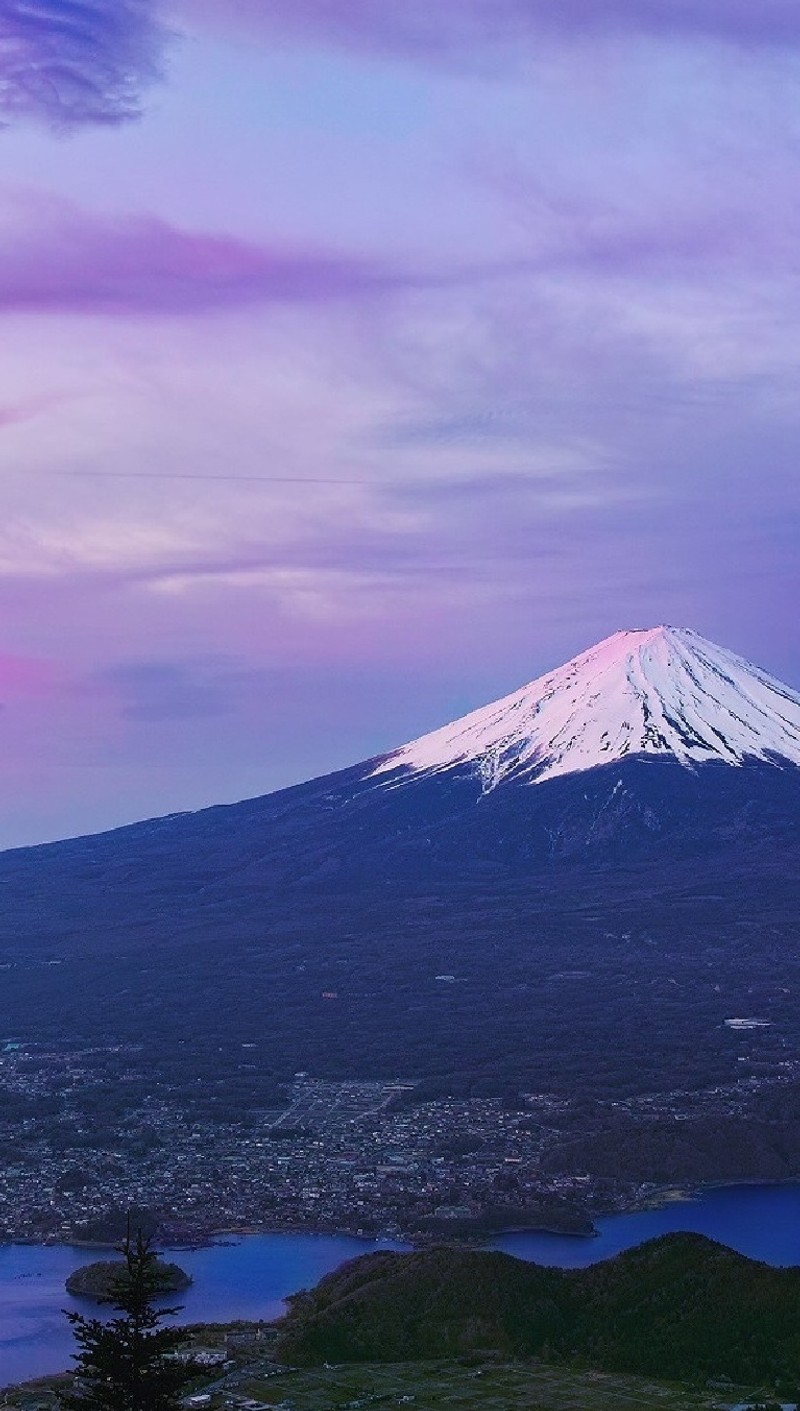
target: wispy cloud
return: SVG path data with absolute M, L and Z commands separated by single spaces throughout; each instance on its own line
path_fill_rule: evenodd
M 15 426 L 32 420 L 58 402 L 59 398 L 55 396 L 31 398 L 15 404 L 0 404 L 0 429 Z
M 370 260 L 304 250 L 269 248 L 228 236 L 185 231 L 155 217 L 106 217 L 92 214 L 61 200 L 41 197 L 6 207 L 5 219 L 0 218 L 0 312 L 16 311 L 133 314 L 186 314 L 259 303 L 315 303 L 378 292 L 414 282 L 412 273 L 401 275 Z
M 504 52 L 511 54 L 549 39 L 583 42 L 598 35 L 712 40 L 759 48 L 800 43 L 800 9 L 791 0 L 653 0 L 453 0 L 404 0 L 396 5 L 385 0 L 2 0 L 0 7 L 0 125 L 30 118 L 66 131 L 88 125 L 118 125 L 140 117 L 146 89 L 162 76 L 165 51 L 175 29 L 211 20 L 221 25 L 245 25 L 272 38 L 325 40 L 357 49 L 428 61 L 463 62 L 483 69 Z
M 483 66 L 495 53 L 550 38 L 584 41 L 588 36 L 646 36 L 712 40 L 748 46 L 774 46 L 800 43 L 800 9 L 792 0 L 662 0 L 436 0 L 403 0 L 402 5 L 383 0 L 178 0 L 181 11 L 188 18 L 200 15 L 234 23 L 245 23 L 292 37 L 309 34 L 358 48 L 422 59 L 463 60 Z
M 567 271 L 649 271 L 659 264 L 691 261 L 708 255 L 729 256 L 737 251 L 736 229 L 747 232 L 747 225 L 720 220 L 710 227 L 695 224 L 693 217 L 666 213 L 663 222 L 640 225 L 613 208 L 581 203 L 542 206 L 523 176 L 515 185 L 515 202 L 531 211 L 531 254 L 511 262 L 441 261 L 424 268 L 412 259 L 389 264 L 369 255 L 246 241 L 230 235 L 186 230 L 150 215 L 110 216 L 93 213 L 57 197 L 7 192 L 0 220 L 0 313 L 18 312 L 126 315 L 189 315 L 262 304 L 321 305 L 394 293 L 477 289 Z
M 63 130 L 89 124 L 116 125 L 140 116 L 142 91 L 159 77 L 161 53 L 168 34 L 157 12 L 155 0 L 2 0 L 0 7 L 0 124 L 31 118 Z

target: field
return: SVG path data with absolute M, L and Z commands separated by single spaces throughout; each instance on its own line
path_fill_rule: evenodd
M 337 1368 L 311 1369 L 285 1376 L 243 1383 L 242 1394 L 270 1407 L 282 1406 L 297 1411 L 340 1411 L 345 1407 L 407 1404 L 419 1411 L 435 1408 L 439 1411 L 518 1411 L 656 1411 L 691 1411 L 718 1406 L 739 1400 L 739 1391 L 695 1393 L 684 1388 L 639 1378 L 563 1369 L 536 1362 L 477 1362 L 471 1366 L 451 1362 L 372 1364 Z
M 234 1356 L 237 1367 L 221 1380 L 206 1383 L 213 1411 L 239 1411 L 248 1405 L 252 1411 L 344 1411 L 349 1408 L 408 1406 L 415 1411 L 547 1411 L 717 1411 L 753 1400 L 764 1402 L 765 1392 L 726 1384 L 697 1389 L 648 1379 L 552 1365 L 536 1360 L 467 1359 L 316 1367 L 274 1375 L 263 1375 L 269 1360 L 254 1359 L 252 1349 Z M 61 1378 L 47 1378 L 0 1393 L 0 1411 L 57 1411 Z M 203 1345 L 216 1346 L 219 1328 L 203 1328 Z M 202 1393 L 202 1384 L 196 1384 L 195 1393 Z

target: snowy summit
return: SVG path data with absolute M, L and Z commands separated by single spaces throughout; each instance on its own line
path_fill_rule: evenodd
M 513 693 L 395 751 L 379 764 L 376 775 L 405 771 L 393 784 L 467 765 L 480 773 L 486 791 L 509 777 L 534 783 L 638 755 L 670 755 L 686 766 L 715 761 L 737 766 L 749 759 L 800 765 L 800 695 L 742 658 L 718 646 L 689 629 L 661 626 L 650 629 L 618 632 L 552 672 Z

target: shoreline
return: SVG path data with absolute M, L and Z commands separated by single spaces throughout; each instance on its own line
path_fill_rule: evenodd
M 691 1202 L 705 1195 L 711 1198 L 713 1212 L 720 1209 L 713 1204 L 714 1193 L 738 1188 L 742 1194 L 740 1200 L 734 1200 L 732 1208 L 726 1201 L 721 1208 L 725 1211 L 734 1210 L 738 1229 L 739 1211 L 748 1209 L 747 1191 L 762 1191 L 754 1197 L 759 1211 L 765 1208 L 772 1210 L 770 1191 L 776 1202 L 776 1214 L 782 1211 L 781 1221 L 790 1222 L 793 1230 L 796 1220 L 796 1201 L 800 1191 L 800 1181 L 783 1180 L 771 1182 L 751 1179 L 747 1181 L 728 1180 L 688 1185 L 672 1184 L 649 1188 L 626 1209 L 612 1212 L 622 1220 L 622 1230 L 611 1232 L 611 1243 L 616 1246 L 604 1255 L 592 1249 L 592 1237 L 572 1232 L 570 1240 L 559 1239 L 554 1244 L 552 1258 L 545 1251 L 538 1250 L 534 1240 L 532 1249 L 525 1240 L 516 1248 L 512 1246 L 506 1252 L 520 1259 L 567 1268 L 584 1267 L 584 1259 L 589 1266 L 601 1257 L 609 1258 L 650 1238 L 658 1238 L 659 1229 L 653 1229 L 646 1219 L 642 1224 L 635 1222 L 633 1230 L 625 1231 L 625 1216 L 665 1208 L 676 1202 Z M 384 1232 L 345 1231 L 259 1228 L 250 1223 L 236 1228 L 226 1225 L 206 1234 L 191 1247 L 198 1249 L 208 1249 L 216 1243 L 230 1247 L 219 1249 L 224 1268 L 247 1269 L 262 1258 L 262 1251 L 258 1249 L 238 1253 L 233 1246 L 255 1237 L 264 1239 L 263 1259 L 272 1260 L 275 1254 L 266 1243 L 271 1236 L 295 1237 L 298 1241 L 339 1237 L 358 1243 L 358 1248 L 327 1249 L 323 1263 L 327 1260 L 330 1268 L 358 1258 L 372 1250 L 377 1250 L 383 1240 L 392 1241 L 392 1236 Z M 15 1244 L 21 1249 L 27 1248 L 33 1251 L 30 1258 L 11 1256 L 6 1276 L 10 1308 L 15 1298 L 9 1279 L 35 1277 L 38 1272 L 50 1268 L 46 1253 L 49 1246 L 62 1279 L 68 1271 L 70 1260 L 55 1251 L 73 1250 L 73 1259 L 78 1260 L 82 1249 L 86 1249 L 86 1241 L 81 1244 L 65 1240 L 38 1241 L 30 1238 L 3 1241 L 11 1250 Z M 234 1322 L 253 1320 L 255 1308 L 258 1320 L 265 1321 L 264 1298 L 259 1297 L 258 1306 L 249 1298 L 220 1301 L 213 1297 L 209 1300 L 200 1300 L 198 1306 L 184 1313 L 188 1326 L 227 1322 L 233 1317 Z M 768 1240 L 768 1251 L 747 1247 L 748 1241 L 740 1244 L 720 1233 L 713 1233 L 709 1236 L 736 1249 L 747 1258 L 759 1260 L 780 1267 L 786 1267 L 787 1254 L 782 1248 L 776 1252 Z M 316 1268 L 318 1261 L 315 1251 L 298 1249 L 297 1258 L 301 1267 L 296 1282 L 298 1286 L 311 1286 L 315 1280 L 302 1276 L 306 1266 Z M 438 1243 L 463 1248 L 485 1248 L 493 1243 L 491 1234 L 486 1240 L 439 1239 Z M 702 1215 L 690 1221 L 692 1228 L 708 1233 L 705 1227 L 719 1215 L 710 1215 L 707 1221 Z M 535 1233 L 530 1229 L 517 1226 L 503 1232 L 513 1237 Z M 683 1226 L 677 1210 L 674 1218 L 667 1221 L 670 1232 L 675 1233 Z M 279 1290 L 271 1306 L 272 1316 L 266 1320 L 272 1322 L 283 1296 Z M 406 1241 L 404 1247 L 410 1251 L 423 1247 L 420 1241 Z M 794 1239 L 788 1252 L 797 1258 L 800 1254 L 798 1243 Z M 746 1213 L 742 1215 L 744 1230 L 751 1230 Z M 764 1227 L 761 1216 L 753 1228 L 758 1232 Z M 788 1199 L 777 1194 L 788 1189 L 792 1193 Z M 64 1308 L 60 1293 L 54 1307 Z M 5 1344 L 0 1337 L 0 1361 L 3 1361 L 2 1348 Z M 608 1229 L 599 1231 L 608 1243 Z M 48 1308 L 54 1299 L 49 1295 L 45 1300 Z M 573 1250 L 578 1263 L 573 1266 Z M 25 1373 L 31 1364 L 25 1361 Z M 240 1266 L 237 1262 L 240 1258 L 245 1262 Z M 30 1267 L 34 1270 L 33 1274 L 26 1272 Z M 223 1279 L 223 1289 L 229 1288 Z M 723 1218 L 730 1221 L 730 1213 Z M 41 1257 L 34 1251 L 41 1251 Z
M 371 1231 L 342 1227 L 326 1227 L 303 1225 L 249 1225 L 238 1228 L 228 1226 L 197 1237 L 174 1242 L 167 1237 L 155 1241 L 161 1251 L 175 1253 L 207 1249 L 216 1246 L 234 1245 L 247 1238 L 286 1236 L 317 1238 L 338 1238 L 363 1241 L 366 1245 L 390 1242 L 407 1245 L 412 1249 L 423 1249 L 437 1243 L 482 1246 L 497 1237 L 518 1234 L 548 1234 L 586 1240 L 597 1238 L 599 1233 L 592 1219 L 591 1228 L 582 1230 L 560 1228 L 554 1225 L 516 1223 L 491 1229 L 483 1233 L 471 1232 L 460 1235 L 457 1230 L 416 1233 L 388 1231 Z M 106 1242 L 74 1239 L 66 1237 L 40 1239 L 29 1237 L 0 1239 L 0 1249 L 7 1247 L 62 1248 L 100 1252 L 117 1251 L 120 1245 L 110 1239 Z M 635 1206 L 621 1211 L 602 1212 L 600 1219 L 606 1214 L 634 1213 Z
M 799 1176 L 770 1179 L 754 1177 L 732 1178 L 685 1183 L 673 1182 L 660 1185 L 620 1207 L 595 1212 L 587 1216 L 592 1228 L 581 1230 L 564 1228 L 556 1224 L 516 1223 L 480 1232 L 466 1232 L 439 1230 L 435 1232 L 375 1231 L 338 1226 L 334 1227 L 309 1224 L 246 1224 L 238 1227 L 227 1225 L 198 1234 L 196 1238 L 156 1241 L 162 1249 L 176 1252 L 199 1250 L 227 1243 L 233 1244 L 249 1237 L 289 1236 L 355 1239 L 367 1243 L 398 1242 L 416 1249 L 439 1243 L 481 1246 L 496 1238 L 518 1234 L 546 1234 L 589 1241 L 600 1236 L 595 1221 L 618 1216 L 630 1215 L 664 1208 L 671 1204 L 692 1203 L 710 1191 L 742 1187 L 780 1188 L 800 1183 Z M 55 1238 L 13 1237 L 0 1239 L 0 1248 L 16 1246 L 57 1247 L 104 1251 L 118 1249 L 117 1242 L 64 1237 Z

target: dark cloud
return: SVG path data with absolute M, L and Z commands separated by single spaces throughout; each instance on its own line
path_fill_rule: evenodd
M 65 130 L 88 124 L 116 125 L 140 116 L 142 91 L 160 76 L 160 61 L 167 33 L 157 14 L 155 0 L 0 0 L 0 124 L 31 118 Z
M 156 661 L 138 661 L 118 664 L 96 675 L 91 684 L 112 691 L 119 699 L 123 716 L 130 721 L 145 723 L 201 718 L 229 714 L 235 707 L 235 674 L 217 664 L 204 661 L 179 663 Z

